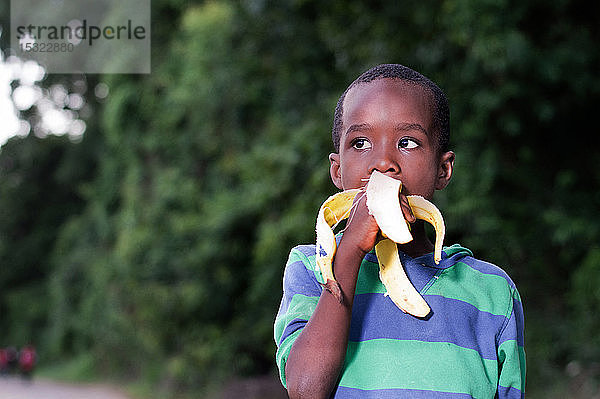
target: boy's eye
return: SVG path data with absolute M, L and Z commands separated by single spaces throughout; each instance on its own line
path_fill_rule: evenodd
M 361 150 L 367 149 L 371 147 L 371 143 L 366 139 L 362 138 L 356 138 L 352 143 L 352 147 L 356 149 Z
M 408 138 L 403 138 L 399 141 L 398 146 L 399 148 L 404 149 L 411 149 L 415 148 L 419 146 L 419 143 L 412 139 Z

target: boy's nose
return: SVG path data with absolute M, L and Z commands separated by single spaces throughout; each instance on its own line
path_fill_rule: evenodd
M 381 151 L 372 159 L 371 164 L 369 170 L 369 174 L 376 170 L 382 173 L 396 173 L 400 172 L 400 167 L 395 158 L 390 154 L 386 151 Z

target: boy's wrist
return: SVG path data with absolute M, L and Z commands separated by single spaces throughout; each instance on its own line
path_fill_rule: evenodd
M 333 270 L 336 281 L 334 285 L 325 287 L 330 291 L 346 309 L 351 309 L 359 270 L 365 254 L 358 246 L 354 245 L 347 241 L 345 242 L 341 241 L 333 261 Z
M 349 240 L 342 239 L 339 244 L 338 248 L 336 252 L 335 259 L 339 260 L 343 260 L 343 264 L 353 264 L 359 267 L 362 261 L 365 256 L 371 249 L 367 250 L 366 251 L 359 246 Z
M 340 251 L 344 251 L 351 255 L 358 257 L 361 259 L 375 247 L 370 245 L 364 240 L 365 233 L 360 234 L 361 240 L 354 239 L 358 235 L 345 232 L 340 241 L 338 245 L 338 249 L 336 253 Z

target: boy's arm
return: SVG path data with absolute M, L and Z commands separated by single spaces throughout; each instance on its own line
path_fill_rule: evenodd
M 336 385 L 345 359 L 356 283 L 360 265 L 366 253 L 372 249 L 377 239 L 379 229 L 366 207 L 365 195 L 355 201 L 356 209 L 348 222 L 334 259 L 333 267 L 336 279 L 340 286 L 343 299 L 341 303 L 330 293 L 324 289 L 320 297 L 314 312 L 291 348 L 285 367 L 287 387 L 290 398 L 328 398 Z
M 342 239 L 334 263 L 334 270 L 343 295 L 342 304 L 330 293 L 324 289 L 313 314 L 291 348 L 286 364 L 285 369 L 287 388 L 290 398 L 328 398 L 335 386 L 345 358 L 357 275 L 364 253 L 347 248 Z
M 523 309 L 521 299 L 517 289 L 513 287 L 511 290 L 513 306 L 510 312 L 507 316 L 507 322 L 500 334 L 498 340 L 498 357 L 500 361 L 499 370 L 499 380 L 497 397 L 501 399 L 521 399 L 525 397 L 525 389 L 526 361 L 524 347 L 524 320 Z

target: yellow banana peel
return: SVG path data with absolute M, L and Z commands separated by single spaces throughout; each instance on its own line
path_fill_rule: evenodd
M 399 308 L 403 311 L 418 317 L 424 317 L 429 314 L 430 309 L 427 303 L 411 283 L 407 276 L 401 263 L 397 249 L 397 244 L 393 241 L 389 239 L 383 239 L 376 244 L 375 249 L 379 264 L 380 270 L 379 275 L 380 279 L 386 288 L 387 294 L 396 305 Z
M 403 216 L 399 201 L 400 181 L 376 171 L 371 176 L 366 191 L 368 208 L 386 238 L 377 243 L 375 249 L 380 269 L 380 278 L 393 302 L 403 311 L 418 317 L 424 317 L 430 312 L 430 308 L 408 279 L 399 259 L 396 243 L 405 243 L 412 240 L 408 225 Z M 340 192 L 329 197 L 321 206 L 317 217 L 316 228 L 316 261 L 325 282 L 324 286 L 341 302 L 342 298 L 341 290 L 335 279 L 332 266 L 337 246 L 333 230 L 339 222 L 350 216 L 354 199 L 361 190 L 353 189 Z M 408 196 L 408 202 L 416 218 L 424 220 L 432 224 L 436 232 L 434 259 L 437 264 L 440 260 L 445 230 L 444 222 L 440 212 L 431 202 L 420 196 Z
M 332 264 L 333 258 L 337 249 L 337 245 L 333 231 L 338 223 L 348 218 L 355 196 L 361 191 L 358 189 L 350 189 L 330 196 L 320 207 L 316 224 L 316 234 L 317 242 L 316 251 L 317 255 L 316 259 L 317 263 L 326 282 L 330 280 L 335 282 L 332 269 Z
M 413 196 L 407 196 L 408 201 L 414 215 L 418 219 L 425 220 L 433 226 L 436 233 L 436 237 L 434 247 L 434 260 L 437 265 L 441 260 L 441 255 L 444 237 L 445 235 L 445 224 L 441 213 L 437 207 L 421 196 L 411 195 Z

